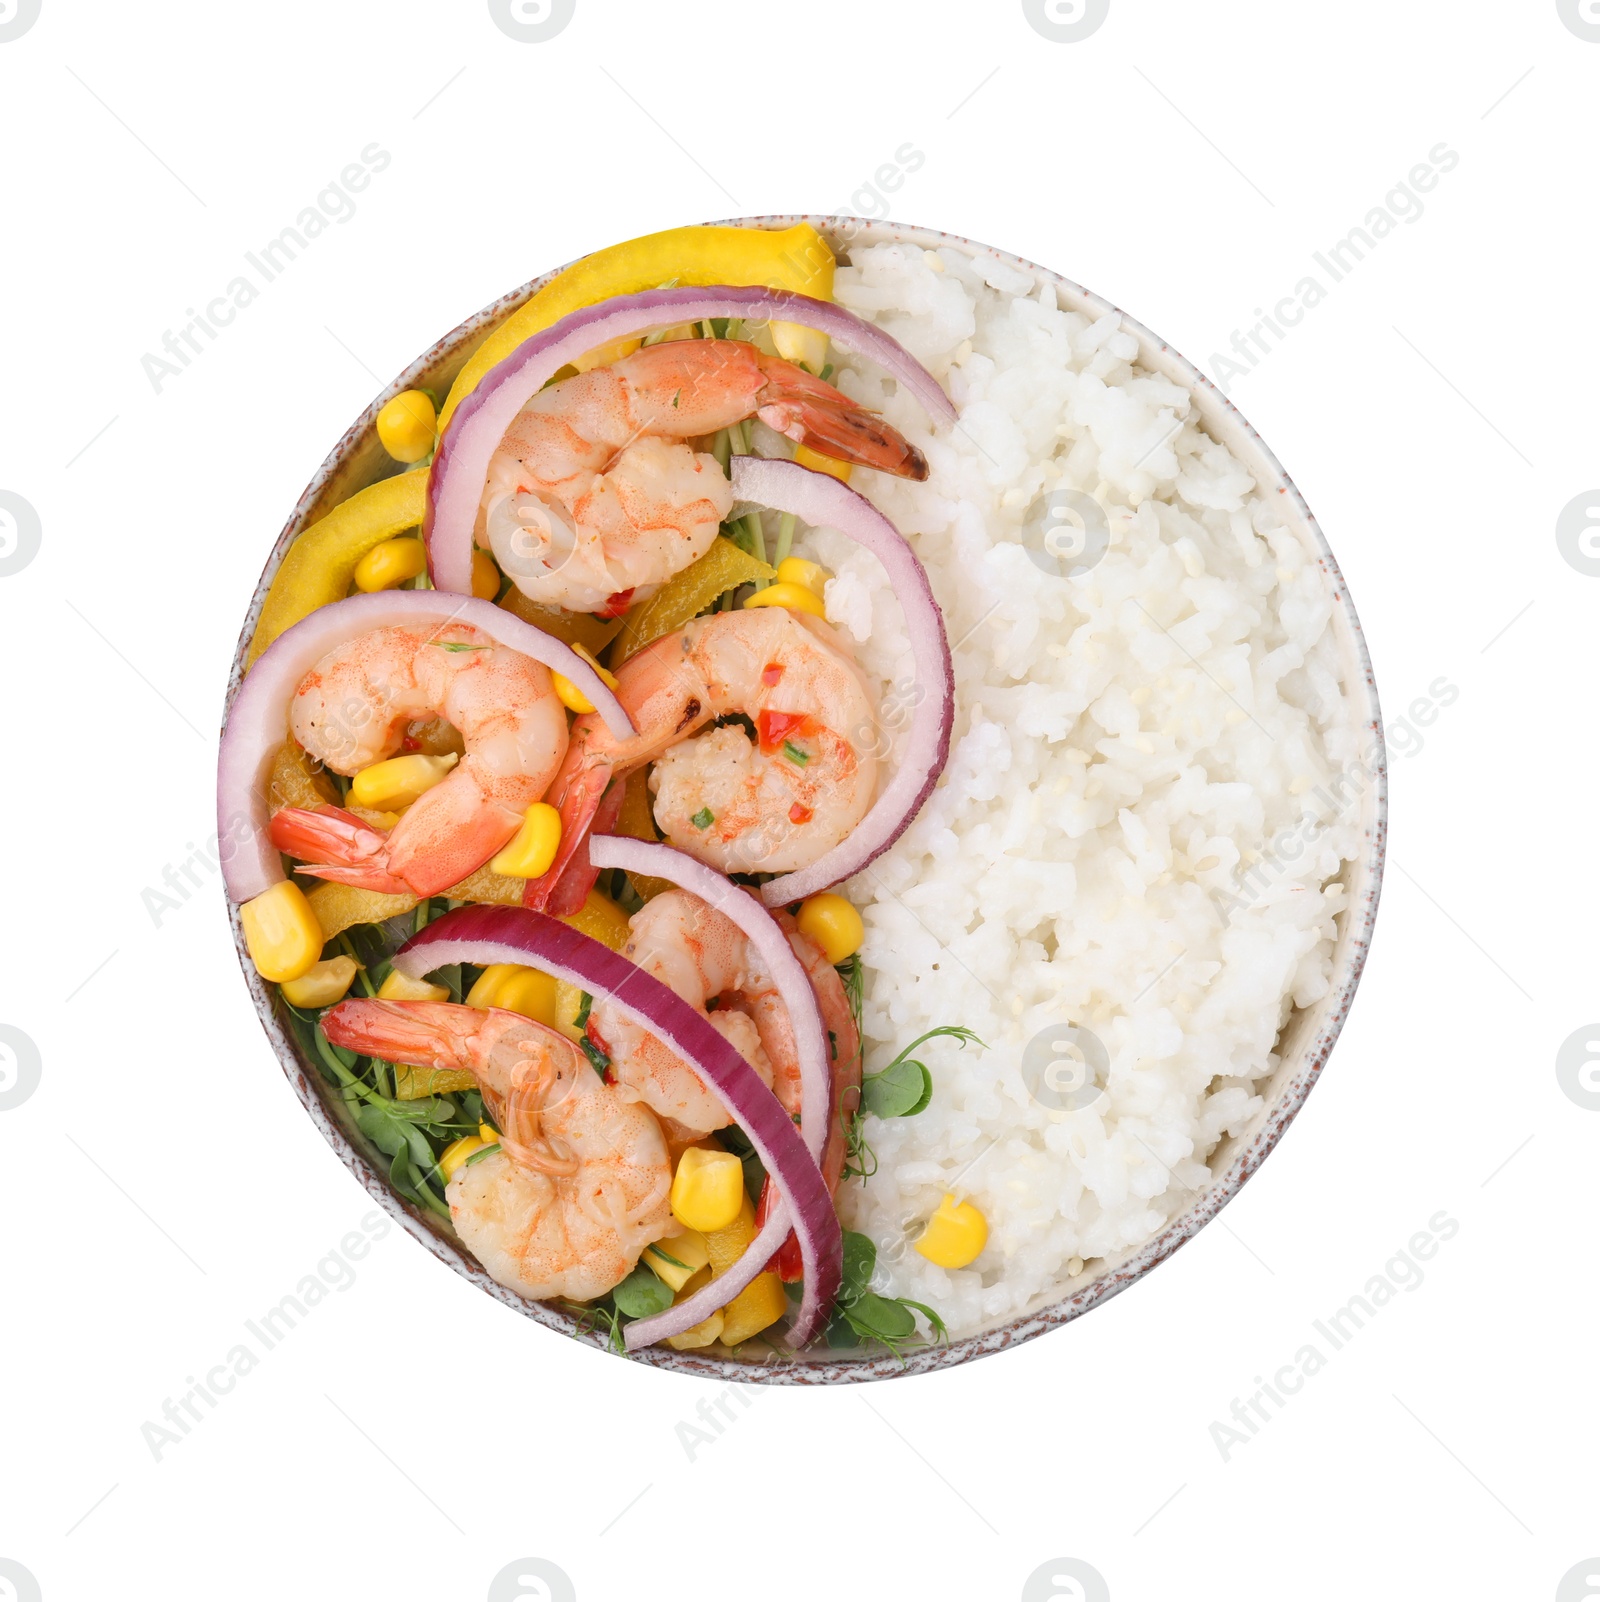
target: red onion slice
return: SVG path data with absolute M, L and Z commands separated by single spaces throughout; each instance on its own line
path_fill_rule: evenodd
M 805 1266 L 805 1294 L 788 1340 L 801 1347 L 819 1332 L 839 1291 L 842 1269 L 842 1232 L 820 1170 L 798 1131 L 770 1089 L 706 1018 L 660 981 L 599 942 L 546 915 L 523 908 L 472 905 L 451 911 L 408 941 L 394 957 L 394 967 L 414 979 L 453 962 L 530 964 L 611 1001 L 691 1064 L 720 1095 L 773 1178 L 783 1203 L 739 1262 L 689 1300 L 657 1316 L 630 1324 L 626 1333 L 630 1350 L 692 1327 L 732 1299 L 764 1269 L 793 1221 Z
M 764 961 L 786 1007 L 795 1037 L 801 1077 L 801 1130 L 808 1149 L 819 1167 L 828 1131 L 831 1072 L 825 1032 L 812 985 L 786 934 L 770 914 L 752 895 L 720 873 L 671 846 L 610 834 L 589 836 L 590 862 L 599 869 L 617 868 L 666 880 L 695 895 L 726 917 L 744 933 Z
M 287 738 L 287 709 L 298 684 L 324 655 L 359 634 L 387 626 L 465 624 L 563 674 L 589 698 L 615 736 L 626 739 L 635 731 L 627 714 L 593 668 L 568 646 L 489 601 L 450 592 L 394 590 L 353 596 L 320 608 L 280 635 L 253 664 L 228 709 L 219 752 L 217 799 L 222 873 L 234 903 L 252 899 L 284 878 L 278 853 L 267 837 L 267 788 L 274 756 Z
M 936 421 L 953 422 L 957 412 L 936 379 L 893 338 L 840 307 L 797 294 L 754 287 L 683 287 L 615 297 L 572 313 L 530 337 L 493 368 L 456 409 L 442 437 L 430 473 L 423 529 L 432 581 L 438 589 L 470 594 L 474 528 L 493 454 L 517 413 L 561 368 L 595 347 L 663 325 L 727 317 L 800 323 L 826 333 L 841 348 L 875 362 L 909 390 Z
M 834 478 L 785 460 L 743 456 L 733 459 L 732 482 L 736 498 L 800 517 L 808 524 L 836 529 L 875 555 L 886 570 L 904 613 L 914 664 L 916 697 L 906 748 L 895 773 L 864 818 L 845 840 L 808 866 L 769 881 L 759 892 L 767 906 L 780 906 L 825 889 L 859 872 L 894 843 L 910 824 L 942 772 L 948 756 L 954 713 L 954 674 L 943 618 L 923 567 L 905 538 L 869 501 Z

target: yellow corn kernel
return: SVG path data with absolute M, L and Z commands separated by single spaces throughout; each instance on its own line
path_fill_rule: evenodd
M 697 1231 L 688 1230 L 683 1233 L 657 1242 L 645 1250 L 645 1259 L 658 1276 L 676 1292 L 681 1291 L 695 1272 L 709 1265 L 709 1249 L 704 1235 Z
M 562 831 L 560 815 L 555 807 L 541 801 L 529 805 L 518 833 L 489 863 L 490 872 L 533 880 L 544 874 L 553 863 L 561 842 Z
M 935 1265 L 949 1269 L 965 1268 L 981 1254 L 988 1240 L 988 1227 L 984 1215 L 970 1202 L 956 1203 L 953 1195 L 946 1193 L 930 1220 L 923 1234 L 914 1244 L 915 1250 Z
M 499 1144 L 500 1140 L 500 1133 L 491 1125 L 487 1123 L 480 1123 L 479 1130 L 479 1138 L 487 1145 Z
M 824 597 L 825 585 L 834 575 L 820 564 L 801 558 L 790 556 L 780 562 L 776 571 L 778 582 L 797 584 L 811 591 L 820 598 Z
M 552 671 L 552 683 L 558 698 L 569 709 L 581 715 L 594 712 L 594 706 L 587 696 L 562 674 Z M 574 651 L 592 667 L 606 686 L 614 691 L 619 687 L 616 677 L 596 659 L 590 651 L 580 644 L 573 644 Z
M 409 535 L 389 539 L 373 547 L 356 565 L 353 578 L 357 589 L 368 593 L 395 588 L 424 572 L 427 566 L 425 549 L 421 540 Z
M 377 991 L 381 999 L 416 1001 L 449 1001 L 451 992 L 447 987 L 409 978 L 397 969 L 392 969 Z
M 860 914 L 848 900 L 834 892 L 824 892 L 806 899 L 802 904 L 796 921 L 799 932 L 820 948 L 830 963 L 837 965 L 858 951 L 864 939 L 864 926 Z
M 636 351 L 642 342 L 642 336 L 631 336 L 622 338 L 594 348 L 574 360 L 572 364 L 578 373 L 582 373 L 601 366 L 609 365 Z
M 404 755 L 369 765 L 356 773 L 352 779 L 347 801 L 354 806 L 381 812 L 396 812 L 416 801 L 420 796 L 443 780 L 460 760 L 455 753 L 440 756 L 417 754 Z
M 674 1217 L 688 1228 L 702 1232 L 724 1230 L 738 1218 L 746 1200 L 742 1163 L 733 1153 L 689 1147 L 680 1156 L 670 1195 L 670 1206 Z
M 666 1337 L 666 1343 L 677 1350 L 689 1350 L 713 1345 L 721 1336 L 724 1324 L 724 1313 L 719 1310 L 712 1313 L 707 1319 L 677 1335 Z
M 796 447 L 794 460 L 798 465 L 833 476 L 841 482 L 848 483 L 852 470 L 852 464 L 824 455 L 801 444 Z
M 501 586 L 501 573 L 493 558 L 481 549 L 474 549 L 472 564 L 472 593 L 477 599 L 496 600 Z
M 319 961 L 324 941 L 320 925 L 302 889 L 285 879 L 240 907 L 241 921 L 251 959 L 263 978 L 280 983 L 302 977 Z
M 493 1007 L 516 1012 L 552 1027 L 556 1017 L 556 979 L 542 971 L 518 964 L 495 964 L 486 968 L 466 998 L 466 1004 L 473 1007 L 488 1008 Z
M 723 1309 L 723 1323 L 719 1336 L 725 1345 L 736 1346 L 776 1322 L 788 1309 L 790 1304 L 778 1273 L 767 1271 L 760 1274 Z
M 486 1143 L 478 1136 L 470 1135 L 458 1139 L 445 1148 L 438 1158 L 438 1167 L 447 1184 L 457 1171 L 471 1155 L 484 1148 Z
M 350 956 L 339 956 L 331 959 L 317 961 L 301 977 L 281 983 L 283 996 L 294 1006 L 304 1011 L 331 1006 L 345 996 L 360 966 Z
M 597 940 L 612 950 L 620 952 L 626 944 L 629 937 L 628 915 L 617 903 L 596 890 L 591 890 L 586 898 L 584 906 L 575 913 L 562 917 L 560 921 Z
M 421 390 L 408 390 L 392 398 L 380 411 L 375 422 L 380 441 L 391 457 L 403 463 L 417 462 L 434 448 L 436 413 L 432 398 Z
M 791 610 L 806 612 L 826 619 L 826 610 L 822 599 L 812 591 L 801 584 L 790 582 L 778 582 L 752 594 L 743 602 L 745 609 L 766 606 L 781 606 Z

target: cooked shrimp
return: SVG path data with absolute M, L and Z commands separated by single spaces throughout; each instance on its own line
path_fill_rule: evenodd
M 927 477 L 926 458 L 890 426 L 805 370 L 742 341 L 693 339 L 667 341 L 553 385 L 534 396 L 514 419 L 490 465 L 478 541 L 490 547 L 507 575 L 530 599 L 575 610 L 615 615 L 705 553 L 733 504 L 730 483 L 715 458 L 686 444 L 755 415 L 774 429 L 827 455 L 918 480 Z
M 356 1000 L 342 1002 L 323 1016 L 324 1031 L 335 1044 L 397 1062 L 470 1072 L 477 1078 L 501 1140 L 501 1149 L 457 1170 L 445 1191 L 453 1222 L 463 1242 L 496 1281 L 526 1297 L 590 1299 L 609 1291 L 631 1271 L 644 1248 L 672 1227 L 668 1205 L 671 1171 L 660 1126 L 648 1109 L 602 1082 L 577 1047 L 553 1031 L 514 1012 L 449 1004 Z
M 567 746 L 566 717 L 546 667 L 464 624 L 427 629 L 385 627 L 357 637 L 325 656 L 300 683 L 290 708 L 290 731 L 310 755 L 346 776 L 399 751 L 411 722 L 441 717 L 460 733 L 466 754 L 449 774 L 405 810 L 389 834 L 339 807 L 281 809 L 271 820 L 269 834 L 277 848 L 309 864 L 299 871 L 389 894 L 431 895 L 474 873 L 513 837 L 530 803 L 540 799 L 563 760 Z
M 702 1013 L 768 1085 L 799 1083 L 799 1066 L 787 1013 L 774 983 L 747 937 L 730 919 L 687 891 L 669 890 L 655 897 L 632 917 L 624 956 L 658 979 Z M 594 1003 L 590 1021 L 612 1060 L 612 1074 L 620 1089 L 697 1137 L 732 1122 L 723 1101 L 692 1067 L 610 1001 L 602 998 Z
M 528 904 L 564 913 L 576 908 L 552 903 L 550 894 L 582 841 L 608 782 L 655 759 L 650 781 L 655 819 L 671 845 L 724 872 L 787 872 L 806 866 L 843 840 L 872 804 L 877 775 L 875 702 L 846 644 L 825 621 L 808 614 L 770 607 L 700 617 L 630 658 L 618 671 L 618 694 L 638 733 L 619 742 L 595 713 L 576 721 L 566 759 L 548 797 L 561 811 L 564 837 L 555 863 L 544 879 L 529 882 Z M 731 723 L 699 734 L 713 719 L 742 714 L 755 734 Z M 587 893 L 568 873 L 562 895 Z

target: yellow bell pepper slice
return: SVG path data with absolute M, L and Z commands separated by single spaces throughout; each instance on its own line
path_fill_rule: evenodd
M 638 293 L 671 282 L 687 286 L 757 286 L 798 292 L 822 300 L 832 300 L 834 264 L 831 248 L 809 224 L 799 224 L 782 231 L 722 226 L 680 227 L 620 243 L 586 256 L 552 279 L 483 341 L 457 377 L 439 418 L 442 433 L 463 397 L 497 364 L 531 336 L 546 329 L 570 313 L 620 295 Z M 815 359 L 821 337 L 811 340 L 796 337 L 814 332 L 776 323 L 773 336 L 779 352 L 791 360 Z
M 617 834 L 657 844 L 660 838 L 654 822 L 646 769 L 640 769 L 627 777 L 624 798 L 614 829 Z M 630 872 L 629 880 L 641 900 L 647 902 L 675 886 L 669 880 Z
M 724 1345 L 732 1346 L 750 1338 L 781 1318 L 789 1305 L 780 1276 L 769 1270 L 759 1275 L 722 1309 L 724 1323 L 719 1335 Z M 743 1199 L 739 1216 L 725 1228 L 704 1234 L 713 1279 L 723 1274 L 736 1263 L 755 1236 L 754 1210 L 747 1196 Z
M 313 809 L 323 805 L 338 805 L 338 791 L 326 774 L 293 739 L 289 739 L 277 750 L 268 783 L 268 809 L 271 814 L 285 807 Z
M 379 922 L 415 909 L 419 898 L 407 895 L 390 895 L 327 880 L 308 891 L 307 898 L 327 941 L 353 926 Z M 525 881 L 493 873 L 486 866 L 443 893 L 452 900 L 511 906 L 521 905 Z
M 703 1232 L 708 1248 L 708 1260 L 714 1278 L 720 1276 L 735 1264 L 756 1235 L 754 1208 L 747 1195 L 743 1200 L 739 1215 L 727 1226 L 719 1230 Z
M 849 483 L 852 471 L 852 464 L 812 450 L 803 444 L 797 444 L 794 459 L 798 465 L 833 476 L 843 483 Z
M 246 662 L 251 663 L 283 632 L 322 606 L 344 598 L 353 580 L 356 566 L 367 553 L 386 540 L 423 523 L 428 473 L 412 471 L 388 478 L 359 491 L 305 530 L 288 550 L 265 598 Z
M 395 1064 L 395 1098 L 402 1101 L 419 1100 L 429 1096 L 453 1094 L 475 1088 L 478 1082 L 471 1073 L 461 1070 L 438 1069 L 402 1064 Z
M 790 1306 L 780 1275 L 769 1270 L 760 1274 L 723 1309 L 723 1324 L 719 1336 L 725 1346 L 734 1347 L 775 1323 Z
M 744 583 L 775 579 L 776 570 L 748 553 L 725 537 L 719 535 L 702 556 L 672 577 L 653 597 L 625 617 L 623 630 L 613 643 L 608 665 L 614 670 L 628 657 L 687 623 L 728 591 Z
M 805 585 L 787 582 L 773 583 L 747 597 L 743 604 L 746 610 L 767 606 L 780 606 L 795 611 L 802 611 L 826 619 L 826 610 L 824 600 Z
M 575 648 L 581 647 L 597 657 L 623 626 L 623 618 L 605 619 L 589 614 L 574 612 L 532 601 L 513 586 L 498 604 L 513 615 Z
M 709 1253 L 704 1237 L 698 1231 L 686 1230 L 677 1235 L 659 1241 L 645 1249 L 644 1258 L 657 1275 L 676 1292 L 683 1290 L 690 1279 L 709 1264 Z
M 614 951 L 620 952 L 627 943 L 629 936 L 629 915 L 615 902 L 595 888 L 587 893 L 584 905 L 574 913 L 560 917 L 559 921 L 598 941 Z

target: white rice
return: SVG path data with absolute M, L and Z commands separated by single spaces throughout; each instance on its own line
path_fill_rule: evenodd
M 1288 1012 L 1324 995 L 1344 887 L 1335 880 L 1359 847 L 1359 821 L 1322 787 L 1358 754 L 1356 724 L 1340 678 L 1325 580 L 1239 462 L 1197 426 L 1187 390 L 1131 364 L 1138 346 L 1113 315 L 1095 321 L 1059 307 L 1051 284 L 953 248 L 858 248 L 837 276 L 837 299 L 895 335 L 946 385 L 962 419 L 935 440 L 918 405 L 876 374 L 845 367 L 835 381 L 926 449 L 933 474 L 920 486 L 865 472 L 854 479 L 910 539 L 929 572 L 954 648 L 957 717 L 945 778 L 895 848 L 845 888 L 866 919 L 864 1028 L 869 1072 L 922 1032 L 945 1023 L 974 1029 L 988 1049 L 935 1041 L 924 1050 L 935 1084 L 931 1105 L 916 1117 L 867 1122 L 877 1175 L 841 1188 L 844 1221 L 879 1243 L 878 1289 L 933 1304 L 957 1334 L 1036 1305 L 1074 1277 L 1150 1238 L 1208 1182 L 1207 1155 L 1252 1119 Z M 885 688 L 911 680 L 902 612 L 875 560 L 826 529 L 799 547 L 832 569 L 827 610 Z M 1029 506 L 1060 484 L 1090 493 L 1106 511 L 1112 544 L 1101 562 L 1079 579 L 1043 572 L 1022 542 Z M 1022 1077 L 1024 1047 L 1043 1030 L 1069 1022 L 1093 1030 L 1110 1058 L 1103 1091 L 1075 1110 L 1041 1104 Z M 906 1248 L 947 1190 L 976 1203 L 989 1222 L 989 1247 L 970 1270 L 944 1271 Z M 1280 861 L 1272 842 L 1286 829 L 1315 836 L 1296 862 Z

